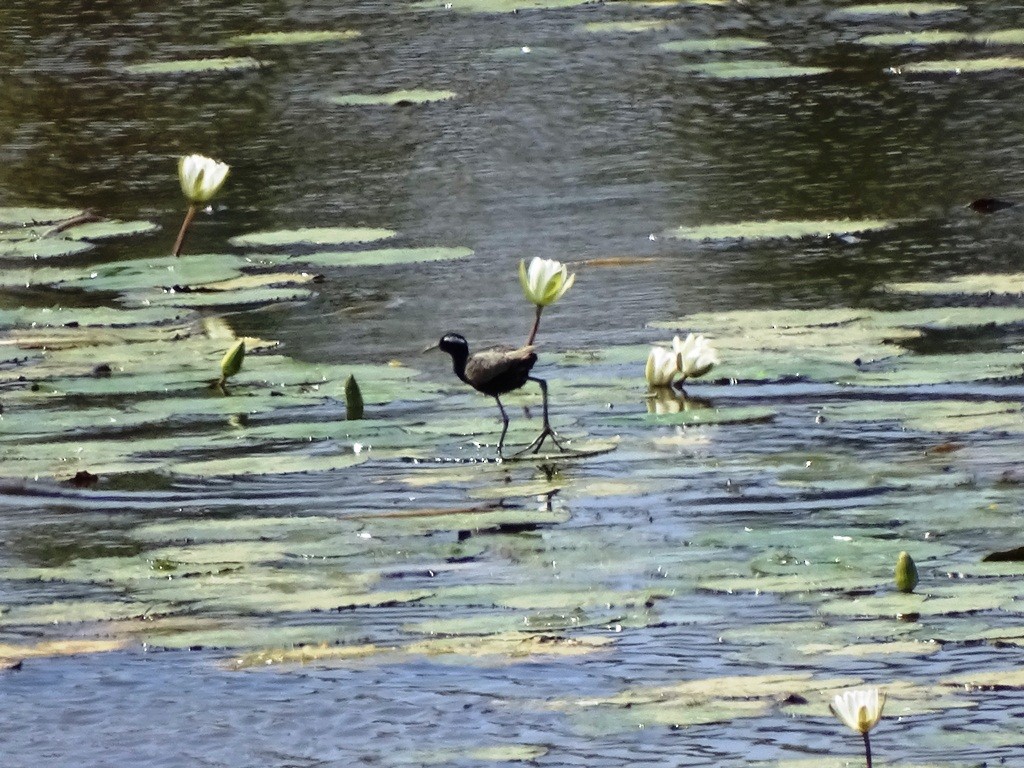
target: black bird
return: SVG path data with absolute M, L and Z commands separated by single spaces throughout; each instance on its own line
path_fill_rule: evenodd
M 559 449 L 563 449 L 549 423 L 547 388 L 546 380 L 529 375 L 538 358 L 532 345 L 516 348 L 504 346 L 493 347 L 470 354 L 467 340 L 457 333 L 446 333 L 436 347 L 452 356 L 454 371 L 458 378 L 481 393 L 494 397 L 500 410 L 503 426 L 497 449 L 499 458 L 503 457 L 502 450 L 509 423 L 509 419 L 499 396 L 523 387 L 527 381 L 536 381 L 541 388 L 543 408 L 543 429 L 539 436 L 520 453 L 533 449 L 537 453 L 548 436 Z

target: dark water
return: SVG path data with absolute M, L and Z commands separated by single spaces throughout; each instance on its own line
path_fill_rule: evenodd
M 853 44 L 863 34 L 920 27 L 920 19 L 842 20 L 828 4 L 802 2 L 646 9 L 601 4 L 500 16 L 411 11 L 401 2 L 65 2 L 7 0 L 0 9 L 0 205 L 79 205 L 119 218 L 158 220 L 164 232 L 130 247 L 162 254 L 182 212 L 173 159 L 193 150 L 223 159 L 234 167 L 222 209 L 198 222 L 191 245 L 197 251 L 217 251 L 234 234 L 254 229 L 335 224 L 399 229 L 404 245 L 469 245 L 477 254 L 471 263 L 335 273 L 308 304 L 232 317 L 237 330 L 281 339 L 292 357 L 343 362 L 404 359 L 441 378 L 442 361 L 414 359 L 414 353 L 449 328 L 482 342 L 519 338 L 528 330 L 514 270 L 520 258 L 537 255 L 570 261 L 619 256 L 654 257 L 641 265 L 579 270 L 577 289 L 545 316 L 545 339 L 554 348 L 657 339 L 644 323 L 712 309 L 885 305 L 875 288 L 887 280 L 1022 269 L 1019 214 L 979 218 L 962 206 L 976 197 L 1020 198 L 1024 189 L 1019 137 L 1024 118 L 1019 75 L 1010 71 L 970 77 L 900 78 L 882 73 L 901 56 Z M 128 652 L 34 663 L 0 678 L 0 747 L 3 766 L 309 766 L 410 764 L 420 752 L 501 742 L 545 745 L 540 765 L 728 765 L 830 754 L 857 755 L 858 744 L 829 723 L 777 716 L 680 732 L 662 726 L 625 734 L 581 734 L 563 715 L 536 705 L 567 694 L 607 695 L 627 686 L 764 670 L 718 636 L 739 622 L 810 616 L 802 606 L 762 599 L 691 596 L 673 603 L 665 624 L 626 634 L 610 656 L 472 668 L 427 661 L 265 673 L 225 673 L 218 652 Z M 389 484 L 389 469 L 274 482 L 190 482 L 97 494 L 5 495 L 0 502 L 0 566 L 56 564 L 75 557 L 132 554 L 125 529 L 144 520 L 231 513 L 304 514 L 401 504 L 408 490 Z M 892 446 L 892 435 L 826 427 L 808 437 L 814 409 L 798 401 L 769 429 L 740 432 L 693 454 L 661 459 L 669 485 L 647 496 L 575 503 L 571 526 L 604 530 L 610 538 L 690 536 L 706 527 L 831 513 L 841 520 L 847 501 L 775 487 L 763 476 L 730 468 L 730 452 L 852 447 L 866 454 Z M 737 246 L 692 245 L 660 237 L 671 226 L 765 218 L 859 218 L 913 219 L 895 234 L 850 245 L 835 241 Z M 804 80 L 721 81 L 682 75 L 659 41 L 716 34 L 748 35 L 770 41 L 782 60 L 833 67 L 830 75 Z M 342 45 L 261 49 L 258 72 L 180 80 L 129 78 L 118 67 L 146 60 L 237 53 L 221 41 L 234 33 L 314 27 L 360 29 L 363 37 Z M 877 752 L 894 761 L 1016 764 L 1024 758 L 1021 744 L 932 746 L 934 733 L 961 727 L 956 710 L 878 733 Z M 1015 650 L 955 648 L 926 658 L 836 662 L 846 671 L 880 683 L 894 675 L 931 677 L 1020 661 Z M 391 109 L 343 109 L 322 101 L 330 93 L 382 91 L 407 87 L 452 89 L 460 96 L 449 103 Z M 1024 25 L 1024 6 L 977 4 L 935 21 L 946 29 L 999 29 Z M 1002 728 L 1024 716 L 1024 697 L 992 693 L 969 717 L 975 730 Z M 641 16 L 673 20 L 669 30 L 630 35 L 588 33 L 582 24 Z M 383 639 L 404 623 L 430 617 L 425 606 L 378 612 L 360 632 Z M 72 589 L 59 584 L 6 583 L 0 603 L 51 601 Z M 623 467 L 610 459 L 585 470 L 596 479 L 616 478 Z M 450 503 L 452 491 L 435 487 L 419 491 L 417 503 Z M 0 296 L 3 304 L 50 303 L 46 295 Z M 978 460 L 969 470 L 990 477 L 1007 466 Z M 986 533 L 978 529 L 967 547 L 983 553 Z M 883 510 L 861 524 L 885 525 Z M 847 506 L 871 507 L 865 495 Z

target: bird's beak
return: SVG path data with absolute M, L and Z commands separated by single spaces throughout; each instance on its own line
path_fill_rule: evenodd
M 421 354 L 423 354 L 439 349 L 439 343 L 434 343 L 421 350 Z

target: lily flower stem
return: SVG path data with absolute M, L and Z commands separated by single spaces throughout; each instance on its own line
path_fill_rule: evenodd
M 190 204 L 179 232 L 172 251 L 172 256 L 178 257 L 182 249 L 185 237 L 190 226 L 197 212 L 197 206 L 194 204 Z
M 533 345 L 537 334 L 543 309 L 542 305 L 538 304 L 536 307 L 536 312 L 534 322 L 528 338 L 526 342 L 526 346 Z
M 866 764 L 867 768 L 872 768 L 872 758 L 869 734 L 866 730 L 863 734 L 865 748 Z

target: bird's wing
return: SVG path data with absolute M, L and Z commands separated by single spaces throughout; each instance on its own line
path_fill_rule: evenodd
M 527 370 L 537 361 L 533 346 L 525 346 L 520 348 L 502 347 L 493 347 L 476 352 L 468 359 L 466 367 L 466 377 L 480 384 L 498 378 L 513 370 L 522 369 L 525 365 Z

